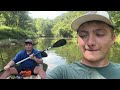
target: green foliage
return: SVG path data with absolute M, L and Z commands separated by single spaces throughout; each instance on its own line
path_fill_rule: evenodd
M 56 53 L 63 57 L 67 60 L 67 63 L 72 63 L 76 61 L 79 61 L 80 60 L 82 56 L 79 48 L 77 44 L 77 39 L 73 39 L 75 38 L 71 39 L 67 39 L 67 44 L 64 46 L 56 49 Z M 74 48 L 74 49 L 73 50 L 73 48 Z
M 18 27 L 24 29 L 28 29 L 26 28 L 33 26 L 30 24 L 32 21 L 32 20 L 28 14 L 28 11 L 0 11 L 0 25 L 5 25 L 11 27 Z
M 88 11 L 67 11 L 67 12 L 62 14 L 62 15 L 56 17 L 55 19 L 51 20 L 47 19 L 39 18 L 34 19 L 29 16 L 29 12 L 27 11 L 0 11 L 0 33 L 0 39 L 5 39 L 10 37 L 11 38 L 27 38 L 44 37 L 69 37 L 76 38 L 77 36 L 76 32 L 75 31 L 71 29 L 71 24 L 74 19 L 82 15 Z M 114 32 L 118 35 L 119 35 L 120 25 L 119 27 L 120 21 L 120 11 L 108 11 L 114 24 L 115 24 L 115 28 Z M 120 43 L 120 40 L 118 39 L 117 38 L 117 43 Z
M 16 39 L 24 39 L 29 38 L 29 35 L 32 35 L 30 32 L 28 32 L 24 33 L 26 32 L 22 30 L 22 31 L 18 29 L 14 28 L 11 28 L 6 26 L 2 26 L 1 28 L 0 26 L 0 39 L 9 39 L 7 38 Z M 28 35 L 27 36 L 28 33 L 30 34 Z
M 120 45 L 115 45 L 115 46 L 111 48 L 109 55 L 109 57 L 110 61 L 118 63 L 120 63 L 120 59 L 119 55 L 120 49 Z
M 45 20 L 41 18 L 38 18 L 36 21 L 36 26 L 38 38 L 39 36 L 42 37 L 48 37 L 52 36 L 51 27 L 52 29 L 53 25 L 52 20 L 47 19 Z
M 117 35 L 115 43 L 118 45 L 120 45 L 120 34 L 118 35 Z
M 119 34 L 120 30 L 120 11 L 108 11 L 111 17 L 111 19 L 115 27 L 114 33 L 115 32 L 117 34 Z
M 79 16 L 83 15 L 84 11 L 77 11 L 79 12 L 75 11 L 70 11 L 66 13 L 65 13 L 60 16 L 57 17 L 54 22 L 55 23 L 52 29 L 52 32 L 55 37 L 62 37 L 60 36 L 65 37 L 76 37 L 75 30 L 74 32 L 71 28 L 71 24 L 74 19 Z
M 35 31 L 34 23 L 33 21 L 29 16 L 27 11 L 0 11 L 0 39 L 5 39 L 9 38 L 22 39 L 34 37 L 33 31 Z
M 8 30 L 12 29 L 12 28 L 8 26 L 2 25 L 1 27 L 0 25 L 0 30 L 6 29 L 4 30 L 8 29 L 6 30 L 10 29 Z

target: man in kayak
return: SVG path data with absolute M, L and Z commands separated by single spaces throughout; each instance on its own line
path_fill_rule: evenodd
M 71 28 L 77 32 L 78 38 L 78 45 L 82 54 L 82 56 L 81 61 L 66 65 L 62 65 L 57 67 L 52 70 L 47 74 L 46 79 L 120 79 L 120 64 L 114 63 L 110 61 L 109 60 L 108 56 L 109 54 L 110 48 L 114 45 L 115 39 L 114 27 L 109 15 L 108 12 L 104 11 L 90 11 L 84 15 L 79 17 L 72 22 L 71 27 Z
M 41 77 L 41 79 L 45 79 L 46 75 L 45 71 L 44 71 L 42 66 L 43 62 L 42 57 L 38 50 L 37 50 L 33 48 L 34 44 L 33 40 L 29 39 L 27 39 L 24 44 L 25 45 L 25 49 L 20 51 L 21 52 L 18 52 L 14 58 L 4 67 L 5 72 L 1 75 L 0 79 L 4 79 L 13 74 L 18 74 L 22 71 L 29 70 L 31 70 L 33 74 L 39 74 Z M 21 62 L 19 66 L 15 65 L 16 64 L 15 63 L 19 62 L 19 61 L 24 59 L 28 57 L 30 57 L 30 58 L 23 62 Z M 16 66 L 14 67 L 10 67 L 12 66 L 14 65 Z M 36 54 L 38 55 L 33 55 Z M 37 54 L 38 53 L 40 54 Z

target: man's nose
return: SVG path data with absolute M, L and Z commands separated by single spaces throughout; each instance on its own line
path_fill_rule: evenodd
M 88 45 L 90 46 L 94 46 L 96 44 L 96 40 L 95 35 L 89 35 L 87 42 Z

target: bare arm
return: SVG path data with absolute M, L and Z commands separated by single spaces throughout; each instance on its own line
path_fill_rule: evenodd
M 7 70 L 8 69 L 15 64 L 15 62 L 11 60 L 4 68 L 4 70 Z
M 32 53 L 30 56 L 31 59 L 35 60 L 38 64 L 42 64 L 43 62 L 43 60 L 41 59 L 36 58 L 36 55 L 35 57 Z

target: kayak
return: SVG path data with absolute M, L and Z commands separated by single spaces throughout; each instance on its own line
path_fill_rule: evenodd
M 6 78 L 7 79 L 41 79 L 40 75 L 38 74 L 34 75 L 26 76 L 25 77 L 18 74 L 19 75 L 11 75 Z M 46 71 L 48 67 L 48 65 L 44 63 L 43 62 L 43 67 L 44 71 Z
M 40 75 L 39 74 L 37 75 L 33 75 L 25 77 L 20 76 L 12 75 L 6 78 L 7 79 L 41 79 Z

